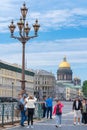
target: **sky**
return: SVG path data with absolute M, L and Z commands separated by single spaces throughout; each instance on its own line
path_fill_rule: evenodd
M 60 62 L 62 62 L 64 56 L 66 56 L 67 60 L 70 64 L 73 72 L 73 78 L 76 77 L 80 78 L 82 82 L 87 79 L 87 0 L 43 0 L 45 1 L 39 0 L 25 0 L 26 5 L 28 9 L 26 20 L 31 28 L 29 35 L 32 36 L 34 35 L 34 31 L 32 26 L 37 18 L 40 25 L 40 28 L 38 32 L 38 37 L 33 39 L 30 39 L 26 44 L 25 56 L 26 60 L 25 59 L 26 66 L 27 68 L 36 70 L 37 69 L 47 70 L 48 72 L 52 72 L 57 78 L 57 70 L 59 67 Z M 20 35 L 18 33 L 17 23 L 19 20 L 21 16 L 20 8 L 21 8 L 24 2 L 24 0 L 2 0 L 4 1 L 0 1 L 0 60 L 13 64 L 14 63 L 16 63 L 20 65 L 22 64 L 22 44 L 17 40 L 10 37 L 10 32 L 8 27 L 13 18 L 16 28 L 14 34 L 16 36 Z

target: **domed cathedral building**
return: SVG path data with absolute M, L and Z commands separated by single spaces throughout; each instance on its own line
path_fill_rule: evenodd
M 56 86 L 55 93 L 56 97 L 62 100 L 71 100 L 77 96 L 78 94 L 78 96 L 82 96 L 81 87 L 81 80 L 77 78 L 74 78 L 73 80 L 73 74 L 70 64 L 67 60 L 66 57 L 64 57 L 62 63 L 61 61 L 58 67 L 57 73 L 57 77 Z
M 57 71 L 57 80 L 60 81 L 72 82 L 72 71 L 69 63 L 67 61 L 65 56 L 63 59 L 63 60 L 59 65 L 59 69 Z

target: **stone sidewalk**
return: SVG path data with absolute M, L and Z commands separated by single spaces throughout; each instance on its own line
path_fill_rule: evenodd
M 53 119 L 50 120 L 50 119 L 42 121 L 34 122 L 34 128 L 32 129 L 33 128 L 29 128 L 29 130 L 58 130 L 56 129 L 63 130 L 87 130 L 87 126 L 78 125 L 74 126 L 73 124 L 69 123 L 73 121 L 69 119 L 67 121 L 66 119 L 64 120 L 63 121 L 61 129 L 60 127 L 58 128 L 55 127 L 55 120 Z M 25 124 L 25 127 L 22 127 L 18 125 L 8 128 L 5 129 L 7 130 L 27 130 L 28 128 L 27 129 L 27 124 Z M 3 130 L 5 130 L 4 128 Z

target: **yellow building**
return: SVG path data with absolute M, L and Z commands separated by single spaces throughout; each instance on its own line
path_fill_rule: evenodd
M 0 96 L 12 96 L 12 90 L 13 92 L 13 97 L 17 97 L 17 96 L 21 89 L 21 78 L 22 74 L 21 76 L 22 71 L 21 67 L 16 64 L 12 65 L 13 64 L 9 64 L 5 62 L 2 62 L 0 59 Z M 25 71 L 25 78 L 26 82 L 25 84 L 26 88 L 25 88 L 28 94 L 31 93 L 29 94 L 33 94 L 34 80 L 34 72 L 27 69 Z

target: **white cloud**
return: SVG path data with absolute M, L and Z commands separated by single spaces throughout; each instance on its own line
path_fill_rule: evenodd
M 75 64 L 79 64 L 77 63 L 83 64 L 87 63 L 87 49 L 86 51 L 87 45 L 87 39 L 85 38 L 79 39 L 65 39 L 53 41 L 47 43 L 46 46 L 45 48 L 44 45 L 45 47 L 45 43 L 32 43 L 31 46 L 28 44 L 26 46 L 26 56 L 28 65 L 35 66 L 51 66 L 55 65 L 56 66 L 63 58 L 66 54 L 67 59 L 69 59 L 69 62 Z M 0 44 L 0 52 L 1 60 L 4 60 L 12 63 L 16 63 L 21 64 L 22 50 L 22 45 L 19 43 L 14 43 L 12 44 Z M 47 49 L 46 48 L 51 48 L 49 49 L 45 50 Z M 85 45 L 85 49 L 84 47 Z M 74 49 L 75 48 L 77 49 Z
M 33 12 L 29 12 L 29 14 L 27 16 L 27 20 L 29 20 L 29 24 L 32 25 L 36 18 L 38 18 L 40 23 L 41 23 L 41 30 L 58 29 L 62 28 L 63 27 L 74 27 L 83 26 L 87 26 L 87 9 L 83 8 L 74 8 L 74 7 L 71 9 L 67 8 L 63 9 L 59 9 L 47 10 L 43 12 L 42 13 L 39 9 L 39 11 L 35 11 L 35 13 L 32 9 Z M 18 11 L 19 4 L 18 2 L 18 6 L 16 10 L 15 11 L 15 7 L 11 1 L 9 0 L 8 4 L 5 8 L 4 6 L 5 10 L 5 12 L 2 7 L 0 10 L 0 12 L 3 12 L 1 16 L 0 23 L 0 31 L 5 30 L 6 30 L 7 26 L 7 24 L 10 24 L 11 19 L 14 19 L 14 21 L 18 21 L 18 20 L 20 17 L 20 8 Z M 7 19 L 4 18 L 7 17 Z M 4 24 L 3 22 L 4 19 Z M 10 16 L 9 14 L 10 12 Z
M 43 51 L 47 52 L 51 52 L 56 51 L 61 52 L 59 51 L 65 50 L 72 51 L 72 50 L 76 51 L 80 50 L 83 51 L 81 50 L 85 51 L 86 50 L 87 42 L 87 38 L 81 38 L 77 39 L 63 39 L 57 40 L 57 39 L 52 41 L 48 41 L 38 42 L 33 42 L 30 44 L 27 43 L 26 46 L 27 46 L 26 49 L 27 52 L 45 52 Z

